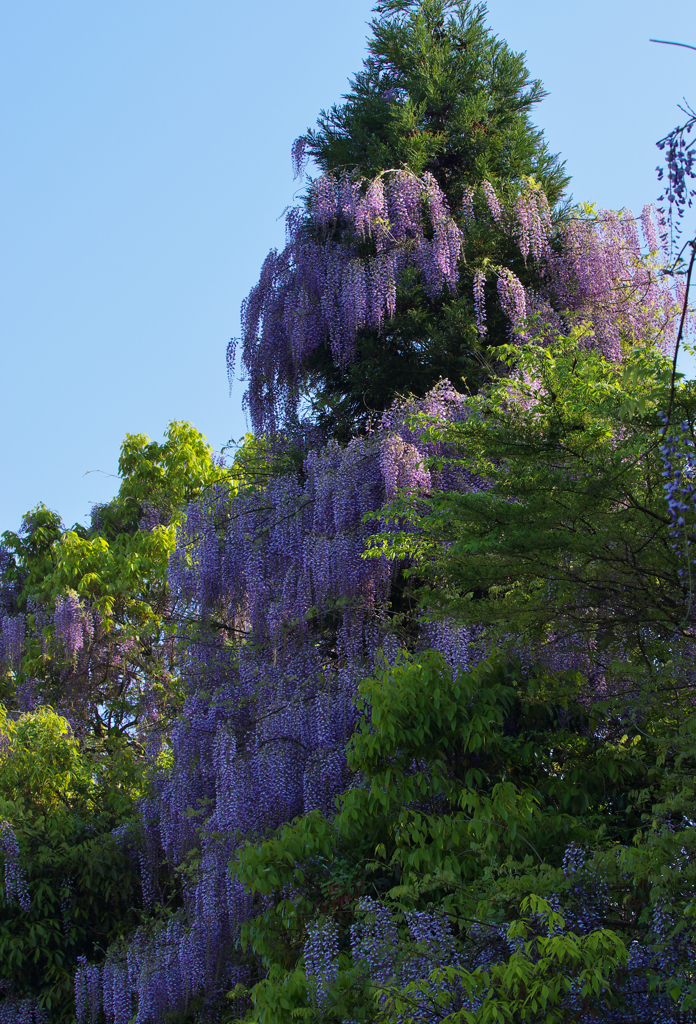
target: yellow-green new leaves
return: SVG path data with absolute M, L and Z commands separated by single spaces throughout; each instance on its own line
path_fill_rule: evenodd
M 94 956 L 95 945 L 102 946 L 121 929 L 133 928 L 138 889 L 132 865 L 111 830 L 130 821 L 143 788 L 142 770 L 124 743 L 111 739 L 109 746 L 79 744 L 66 720 L 47 707 L 12 719 L 0 704 L 0 819 L 9 822 L 19 846 L 19 869 L 27 881 L 30 907 L 20 913 L 0 881 L 0 961 L 3 975 L 18 996 L 34 998 L 55 1020 L 70 1019 L 74 1012 L 73 977 L 78 955 Z
M 17 805 L 23 815 L 32 819 L 76 813 L 91 815 L 97 813 L 106 793 L 112 810 L 118 805 L 122 811 L 131 808 L 144 787 L 143 770 L 127 747 L 115 740 L 110 741 L 110 750 L 99 744 L 87 746 L 78 742 L 67 719 L 45 706 L 16 718 L 8 717 L 5 707 L 0 703 L 0 798 L 5 816 L 11 818 L 13 814 L 6 808 Z
M 236 490 L 245 484 L 245 470 L 238 465 L 228 468 L 216 461 L 204 437 L 188 423 L 171 422 L 162 444 L 141 435 L 126 435 L 118 465 L 122 480 L 117 497 L 94 510 L 92 527 L 63 531 L 59 517 L 41 505 L 26 516 L 23 533 L 3 535 L 4 544 L 14 553 L 14 562 L 4 571 L 17 593 L 17 612 L 26 612 L 25 647 L 20 671 L 8 679 L 6 699 L 10 699 L 15 685 L 28 679 L 47 702 L 71 707 L 78 717 L 90 717 L 94 731 L 134 729 L 142 719 L 143 693 L 156 694 L 160 713 L 170 715 L 179 707 L 177 636 L 168 582 L 169 559 L 175 545 L 176 522 L 186 503 L 218 486 Z M 80 635 L 69 644 L 57 622 L 70 614 Z M 252 463 L 248 438 L 237 457 Z
M 132 534 L 120 533 L 109 540 L 100 535 L 85 537 L 68 530 L 53 547 L 53 571 L 36 586 L 35 594 L 48 600 L 73 590 L 81 599 L 90 601 L 91 606 L 99 611 L 108 629 L 115 624 L 111 619 L 119 602 L 127 608 L 129 614 L 144 621 L 157 615 L 152 601 L 146 599 L 149 592 L 155 597 L 167 588 L 167 571 L 168 559 L 174 547 L 175 531 L 173 526 L 157 526 L 150 532 L 138 530 Z
M 168 425 L 165 443 L 152 442 L 145 434 L 127 435 L 122 447 L 119 462 L 119 475 L 123 481 L 118 495 L 120 504 L 138 510 L 147 504 L 168 511 L 170 515 L 195 498 L 206 488 L 218 483 L 229 483 L 231 472 L 214 461 L 212 451 L 205 438 L 188 422 L 174 421 Z
M 8 718 L 4 707 L 0 704 L 0 800 L 19 803 L 24 808 L 34 808 L 37 813 L 47 814 L 70 807 L 74 798 L 89 801 L 89 791 L 94 789 L 92 774 L 95 766 L 83 754 L 68 722 L 49 708 L 41 708 L 36 712 L 13 720 Z

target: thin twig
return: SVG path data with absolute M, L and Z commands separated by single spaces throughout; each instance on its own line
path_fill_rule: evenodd
M 668 41 L 651 38 L 649 41 L 666 45 L 672 45 L 691 49 L 696 51 L 696 46 L 691 45 L 678 42 Z
M 692 274 L 696 257 L 696 238 L 691 240 L 692 251 L 686 278 L 685 292 L 678 335 L 675 346 L 673 361 L 671 378 L 670 395 L 666 419 L 664 425 L 661 436 L 665 436 L 670 423 L 674 399 L 676 382 L 676 372 L 680 343 L 683 338 L 689 303 L 689 294 Z

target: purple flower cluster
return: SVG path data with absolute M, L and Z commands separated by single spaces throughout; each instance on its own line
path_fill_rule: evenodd
M 79 956 L 78 961 L 78 966 L 75 977 L 75 995 L 76 1015 L 78 1024 L 96 1024 L 99 1018 L 102 1004 L 102 993 L 100 969 L 97 965 L 89 965 L 84 956 Z
M 444 379 L 423 398 L 417 401 L 397 400 L 381 415 L 375 436 L 380 446 L 380 464 L 386 497 L 391 498 L 398 490 L 427 492 L 434 488 L 440 489 L 463 488 L 480 490 L 484 482 L 468 475 L 459 468 L 454 472 L 447 466 L 428 468 L 427 459 L 439 460 L 447 454 L 455 454 L 440 443 L 428 440 L 421 428 L 414 426 L 414 418 L 422 414 L 428 422 L 440 423 L 461 421 L 467 418 L 469 411 L 467 398 L 456 391 L 448 380 Z
M 570 319 L 586 323 L 593 333 L 588 342 L 596 347 L 612 362 L 621 362 L 623 344 L 655 342 L 668 354 L 672 352 L 676 337 L 676 327 L 681 311 L 680 295 L 674 293 L 658 265 L 643 258 L 636 220 L 629 212 L 600 211 L 596 220 L 572 220 L 563 232 L 563 252 L 548 259 L 549 290 L 556 296 L 555 305 L 569 313 Z M 653 211 L 645 208 L 640 219 L 646 246 L 653 253 L 656 234 Z
M 405 100 L 408 94 L 406 90 L 402 87 L 391 87 L 383 90 L 380 94 L 381 99 L 386 103 L 391 103 L 395 102 L 399 103 Z
M 499 199 L 491 183 L 487 181 L 482 181 L 481 188 L 492 216 L 497 225 L 502 227 L 504 222 L 504 213 Z
M 0 543 L 0 623 L 5 616 L 14 614 L 17 608 L 16 604 L 20 589 L 17 582 L 13 577 L 13 570 L 15 566 L 14 556 L 8 547 Z M 3 653 L 0 649 L 0 659 Z M 0 631 L 0 645 L 1 641 L 1 629 Z
M 139 529 L 144 532 L 151 532 L 158 527 L 168 525 L 170 518 L 169 511 L 149 502 L 143 502 L 142 507 L 142 516 L 139 523 Z
M 494 221 L 504 232 L 517 240 L 522 257 L 525 262 L 530 254 L 537 263 L 542 264 L 551 253 L 549 241 L 552 230 L 551 214 L 547 198 L 541 186 L 531 178 L 520 183 L 518 194 L 511 208 L 504 208 L 491 183 L 483 180 L 480 187 L 490 213 Z M 465 218 L 467 222 L 473 215 L 473 189 L 465 197 Z
M 185 926 L 180 914 L 168 920 L 152 936 L 141 929 L 132 937 L 125 953 L 122 949 L 112 950 L 101 965 L 90 965 L 81 957 L 75 983 L 77 1024 L 96 1024 L 101 1012 L 110 1024 L 125 1024 L 134 1019 L 139 1024 L 165 1020 L 167 1015 L 179 1013 L 186 1007 L 192 996 L 203 989 L 207 980 L 209 990 L 220 996 L 230 981 L 232 970 L 227 962 L 221 963 L 215 958 L 215 948 L 202 949 L 193 932 Z M 220 974 L 220 967 L 225 968 L 224 975 Z
M 431 475 L 425 465 L 423 452 L 398 434 L 386 436 L 381 445 L 380 458 L 380 466 L 385 484 L 385 494 L 388 500 L 393 498 L 397 492 L 419 490 L 427 492 L 431 489 Z
M 663 241 L 672 251 L 677 247 L 681 233 L 681 222 L 687 209 L 692 207 L 696 189 L 691 187 L 689 182 L 696 179 L 696 139 L 689 140 L 689 136 L 696 125 L 696 113 L 687 104 L 681 110 L 688 115 L 685 123 L 675 128 L 656 144 L 659 150 L 666 153 L 666 167 L 658 167 L 658 179 L 665 182 L 664 190 L 659 200 L 666 202 L 668 206 L 669 231 L 666 227 L 663 232 Z
M 327 174 L 312 182 L 305 215 L 295 208 L 287 216 L 287 247 L 270 253 L 242 309 L 242 362 L 249 382 L 245 398 L 255 432 L 273 432 L 292 419 L 298 406 L 303 372 L 312 353 L 327 344 L 336 365 L 345 368 L 355 360 L 357 335 L 363 329 L 380 330 L 396 311 L 396 289 L 406 270 L 417 270 L 429 295 L 455 294 L 464 257 L 465 232 L 453 219 L 442 191 L 430 173 L 418 177 L 405 170 L 389 170 L 370 181 Z M 481 182 L 480 191 L 495 225 L 517 243 L 523 260 L 533 259 L 544 285 L 544 296 L 529 295 L 510 267 L 490 268 L 498 275 L 498 295 L 515 333 L 524 338 L 523 320 L 531 313 L 543 311 L 545 323 L 560 318 L 560 328 L 579 321 L 590 326 L 589 344 L 597 346 L 610 361 L 620 361 L 622 344 L 656 339 L 669 353 L 676 337 L 675 324 L 681 305 L 657 263 L 655 211 L 645 208 L 640 219 L 653 264 L 643 256 L 634 218 L 627 212 L 600 211 L 596 218 L 572 219 L 551 248 L 553 226 L 548 202 L 542 188 L 532 180 L 522 182 L 514 201 L 504 206 L 490 181 Z M 485 335 L 484 272 L 480 267 L 474 273 L 474 309 L 478 333 Z M 464 229 L 475 219 L 475 188 L 464 193 L 461 218 Z M 234 345 L 230 348 L 228 364 L 234 366 Z
M 89 612 L 83 608 L 77 595 L 73 591 L 56 599 L 54 619 L 55 634 L 67 657 L 72 659 L 93 636 L 93 625 Z
M 407 1019 L 432 1024 L 465 1007 L 470 1010 L 477 1008 L 464 998 L 461 987 L 448 982 L 438 975 L 439 969 L 465 966 L 450 924 L 445 915 L 437 912 L 413 910 L 405 913 L 407 934 L 400 932 L 395 916 L 384 903 L 371 897 L 362 897 L 358 904 L 358 912 L 364 918 L 351 927 L 351 946 L 354 961 L 383 992 L 381 998 L 383 1005 L 387 1000 L 387 993 L 406 990 L 411 1005 Z
M 308 937 L 304 947 L 304 956 L 306 973 L 314 1003 L 321 1009 L 326 1007 L 330 998 L 331 987 L 338 975 L 338 927 L 333 919 L 328 919 L 324 924 L 312 923 L 307 926 Z
M 12 995 L 7 995 L 0 1002 L 0 1024 L 49 1024 L 50 1019 L 47 1011 L 32 999 L 22 999 Z
M 524 287 L 514 273 L 507 268 L 501 268 L 498 278 L 497 287 L 498 295 L 503 311 L 511 322 L 513 331 L 516 333 L 522 330 L 527 313 L 526 304 L 526 296 Z
M 25 636 L 25 616 L 20 614 L 15 616 L 5 615 L 2 620 L 2 639 L 3 657 L 15 670 L 19 668 L 22 658 Z
M 293 177 L 296 179 L 302 176 L 307 162 L 307 153 L 306 155 L 307 140 L 305 136 L 300 136 L 294 140 L 291 149 L 291 160 L 293 173 Z
M 415 951 L 402 968 L 403 978 L 409 980 L 428 978 L 431 972 L 440 967 L 461 964 L 461 957 L 456 948 L 454 936 L 450 922 L 443 914 L 423 911 L 410 911 L 405 915 L 411 939 L 415 945 Z
M 517 234 L 521 254 L 525 262 L 530 252 L 536 263 L 541 263 L 547 259 L 550 254 L 549 236 L 552 230 L 551 216 L 548 201 L 542 188 L 534 182 L 525 182 L 525 186 L 521 189 L 515 204 L 515 215 Z
M 588 858 L 587 850 L 572 842 L 566 849 L 562 864 L 563 874 L 571 886 L 564 892 L 562 906 L 558 903 L 557 908 L 564 918 L 566 929 L 578 935 L 587 935 L 603 927 L 609 907 L 609 900 L 606 885 L 596 871 L 586 867 Z
M 379 329 L 395 312 L 397 282 L 408 267 L 420 271 L 426 291 L 433 296 L 456 290 L 464 236 L 450 214 L 445 197 L 430 173 L 418 177 L 407 171 L 392 170 L 370 181 L 343 176 L 323 175 L 312 184 L 307 218 L 294 209 L 287 217 L 288 242 L 283 252 L 271 251 L 263 266 L 260 279 L 245 301 L 242 311 L 243 350 L 241 358 L 250 382 L 246 398 L 254 430 L 273 432 L 296 406 L 300 373 L 308 355 L 327 342 L 337 365 L 346 366 L 354 360 L 356 336 L 362 328 Z
M 40 703 L 40 696 L 37 692 L 37 679 L 27 679 L 17 684 L 15 699 L 18 710 L 22 713 L 26 713 L 34 711 Z
M 585 865 L 587 858 L 587 851 L 574 842 L 567 847 L 563 858 L 562 867 L 563 873 L 566 878 L 574 878 Z
M 462 214 L 465 225 L 475 221 L 475 216 L 474 199 L 477 191 L 472 187 L 468 187 L 464 190 L 462 208 Z
M 696 453 L 691 436 L 691 427 L 688 421 L 683 421 L 679 432 L 673 431 L 663 435 L 663 442 L 659 448 L 663 466 L 664 491 L 670 517 L 670 533 L 673 539 L 672 549 L 683 557 L 683 567 L 678 572 L 689 592 L 689 607 L 691 608 L 694 591 L 692 545 L 696 505 Z M 662 415 L 666 431 L 668 426 L 667 415 Z
M 487 334 L 485 299 L 485 275 L 483 271 L 479 270 L 475 273 L 473 286 L 475 315 L 478 333 L 482 337 Z
M 28 598 L 25 645 L 40 651 L 51 663 L 54 679 L 60 686 L 45 698 L 68 720 L 79 735 L 94 714 L 105 715 L 107 727 L 134 729 L 137 723 L 154 722 L 157 716 L 157 701 L 153 692 L 153 680 L 142 672 L 142 642 L 136 639 L 131 630 L 112 629 L 103 621 L 98 609 L 80 598 L 74 591 L 68 590 L 56 598 L 53 606 Z M 179 658 L 173 641 L 152 630 L 155 651 L 165 671 L 171 671 Z M 23 681 L 16 695 L 25 710 L 34 710 L 31 681 Z M 165 614 L 171 613 L 171 605 L 163 609 Z
M 621 362 L 622 344 L 656 342 L 669 354 L 673 349 L 683 302 L 683 279 L 666 276 L 657 261 L 661 213 L 646 205 L 639 219 L 649 259 L 642 250 L 635 218 L 627 211 L 599 211 L 595 218 L 572 219 L 560 232 L 560 251 L 553 250 L 550 243 L 553 226 L 546 196 L 533 181 L 525 182 L 510 211 L 503 207 L 490 182 L 482 182 L 481 189 L 495 223 L 516 241 L 525 261 L 531 255 L 540 272 L 546 294 L 538 295 L 525 288 L 509 267 L 495 268 L 498 276 L 498 295 L 503 311 L 512 323 L 513 333 L 525 337 L 524 321 L 532 314 L 540 313 L 539 321 L 562 331 L 579 322 L 586 324 L 591 331 L 587 343 L 598 348 L 611 362 Z M 474 276 L 474 305 L 478 332 L 484 334 L 483 277 L 480 269 Z
M 380 985 L 387 985 L 396 982 L 399 947 L 399 934 L 397 925 L 391 913 L 384 903 L 371 897 L 365 896 L 358 901 L 358 911 L 365 916 L 364 920 L 351 926 L 351 947 L 355 963 L 364 967 L 372 981 Z
M 19 846 L 14 832 L 9 822 L 0 821 L 0 852 L 4 857 L 4 871 L 5 901 L 9 903 L 16 900 L 22 910 L 28 912 L 31 908 L 31 902 L 26 877 L 26 873 L 19 863 Z
M 91 506 L 90 519 L 92 529 L 100 533 L 104 526 L 104 511 L 107 507 L 107 505 L 103 503 L 97 503 Z

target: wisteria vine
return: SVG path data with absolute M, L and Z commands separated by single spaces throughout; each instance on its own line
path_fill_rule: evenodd
M 337 367 L 346 367 L 356 359 L 356 339 L 362 330 L 382 331 L 396 311 L 397 287 L 408 270 L 417 272 L 431 298 L 455 297 L 473 271 L 473 314 L 479 335 L 487 335 L 485 281 L 490 275 L 496 279 L 499 302 L 517 336 L 531 313 L 560 330 L 579 318 L 591 325 L 597 346 L 613 361 L 621 360 L 621 346 L 651 333 L 667 352 L 673 349 L 682 297 L 678 278 L 675 295 L 659 266 L 657 241 L 661 223 L 652 207 L 645 207 L 638 222 L 627 212 L 604 211 L 570 218 L 556 229 L 544 192 L 533 179 L 521 183 L 513 201 L 504 202 L 489 181 L 465 192 L 461 211 L 451 211 L 434 177 L 396 169 L 383 172 L 371 181 L 327 173 L 311 183 L 305 212 L 295 208 L 287 215 L 287 247 L 270 253 L 242 309 L 242 365 L 249 383 L 245 399 L 255 432 L 273 432 L 296 417 L 304 372 L 311 354 L 326 345 Z M 487 219 L 517 246 L 521 259 L 534 265 L 541 285 L 535 290 L 525 286 L 509 266 L 472 266 L 466 257 L 468 236 L 478 221 Z M 236 341 L 228 349 L 228 369 L 232 380 L 236 355 Z M 645 258 L 638 231 L 639 222 L 651 260 Z

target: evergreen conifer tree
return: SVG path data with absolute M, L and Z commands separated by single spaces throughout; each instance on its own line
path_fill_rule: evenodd
M 377 5 L 363 70 L 354 77 L 343 103 L 320 113 L 317 129 L 309 130 L 303 140 L 308 153 L 324 173 L 348 169 L 369 178 L 389 168 L 407 167 L 417 174 L 430 170 L 443 190 L 452 210 L 461 208 L 464 189 L 482 181 L 519 183 L 524 176 L 533 175 L 543 186 L 551 203 L 558 201 L 569 180 L 557 158 L 549 153 L 541 132 L 531 124 L 530 112 L 546 95 L 540 81 L 530 79 L 523 54 L 516 53 L 485 26 L 486 5 L 452 0 L 388 0 Z
M 363 428 L 371 413 L 387 408 L 396 395 L 423 395 L 441 379 L 448 378 L 458 390 L 477 390 L 490 371 L 476 323 L 473 282 L 476 270 L 489 264 L 511 268 L 523 285 L 539 285 L 538 274 L 528 267 L 514 239 L 493 219 L 467 217 L 467 207 L 487 205 L 479 186 L 486 181 L 503 201 L 511 204 L 532 178 L 540 186 L 551 206 L 559 202 L 569 179 L 530 120 L 531 110 L 546 95 L 540 82 L 529 78 L 523 55 L 514 52 L 485 26 L 485 5 L 449 0 L 390 0 L 377 6 L 363 70 L 355 76 L 342 103 L 320 113 L 317 127 L 296 141 L 292 155 L 299 173 L 310 155 L 325 177 L 362 183 L 363 195 L 374 178 L 400 172 L 436 183 L 457 226 L 467 224 L 456 279 L 435 294 L 414 261 L 399 271 L 391 314 L 376 326 L 359 328 L 351 358 L 339 360 L 327 336 L 304 358 L 294 360 L 292 390 L 296 399 L 327 432 L 345 440 Z M 254 387 L 255 346 L 279 346 L 277 337 L 270 339 L 268 304 L 260 320 L 255 315 L 269 277 L 276 292 L 282 275 L 276 262 L 250 295 L 244 314 L 244 359 Z M 490 301 L 486 346 L 508 341 L 508 321 Z M 338 216 L 329 224 L 333 243 L 354 245 L 355 226 Z M 299 229 L 325 240 L 327 226 L 309 215 L 291 222 L 291 234 Z M 379 251 L 374 237 L 360 240 L 355 258 L 368 259 Z M 436 229 L 431 210 L 425 224 L 425 237 L 432 238 Z M 308 303 L 320 301 L 309 294 Z

